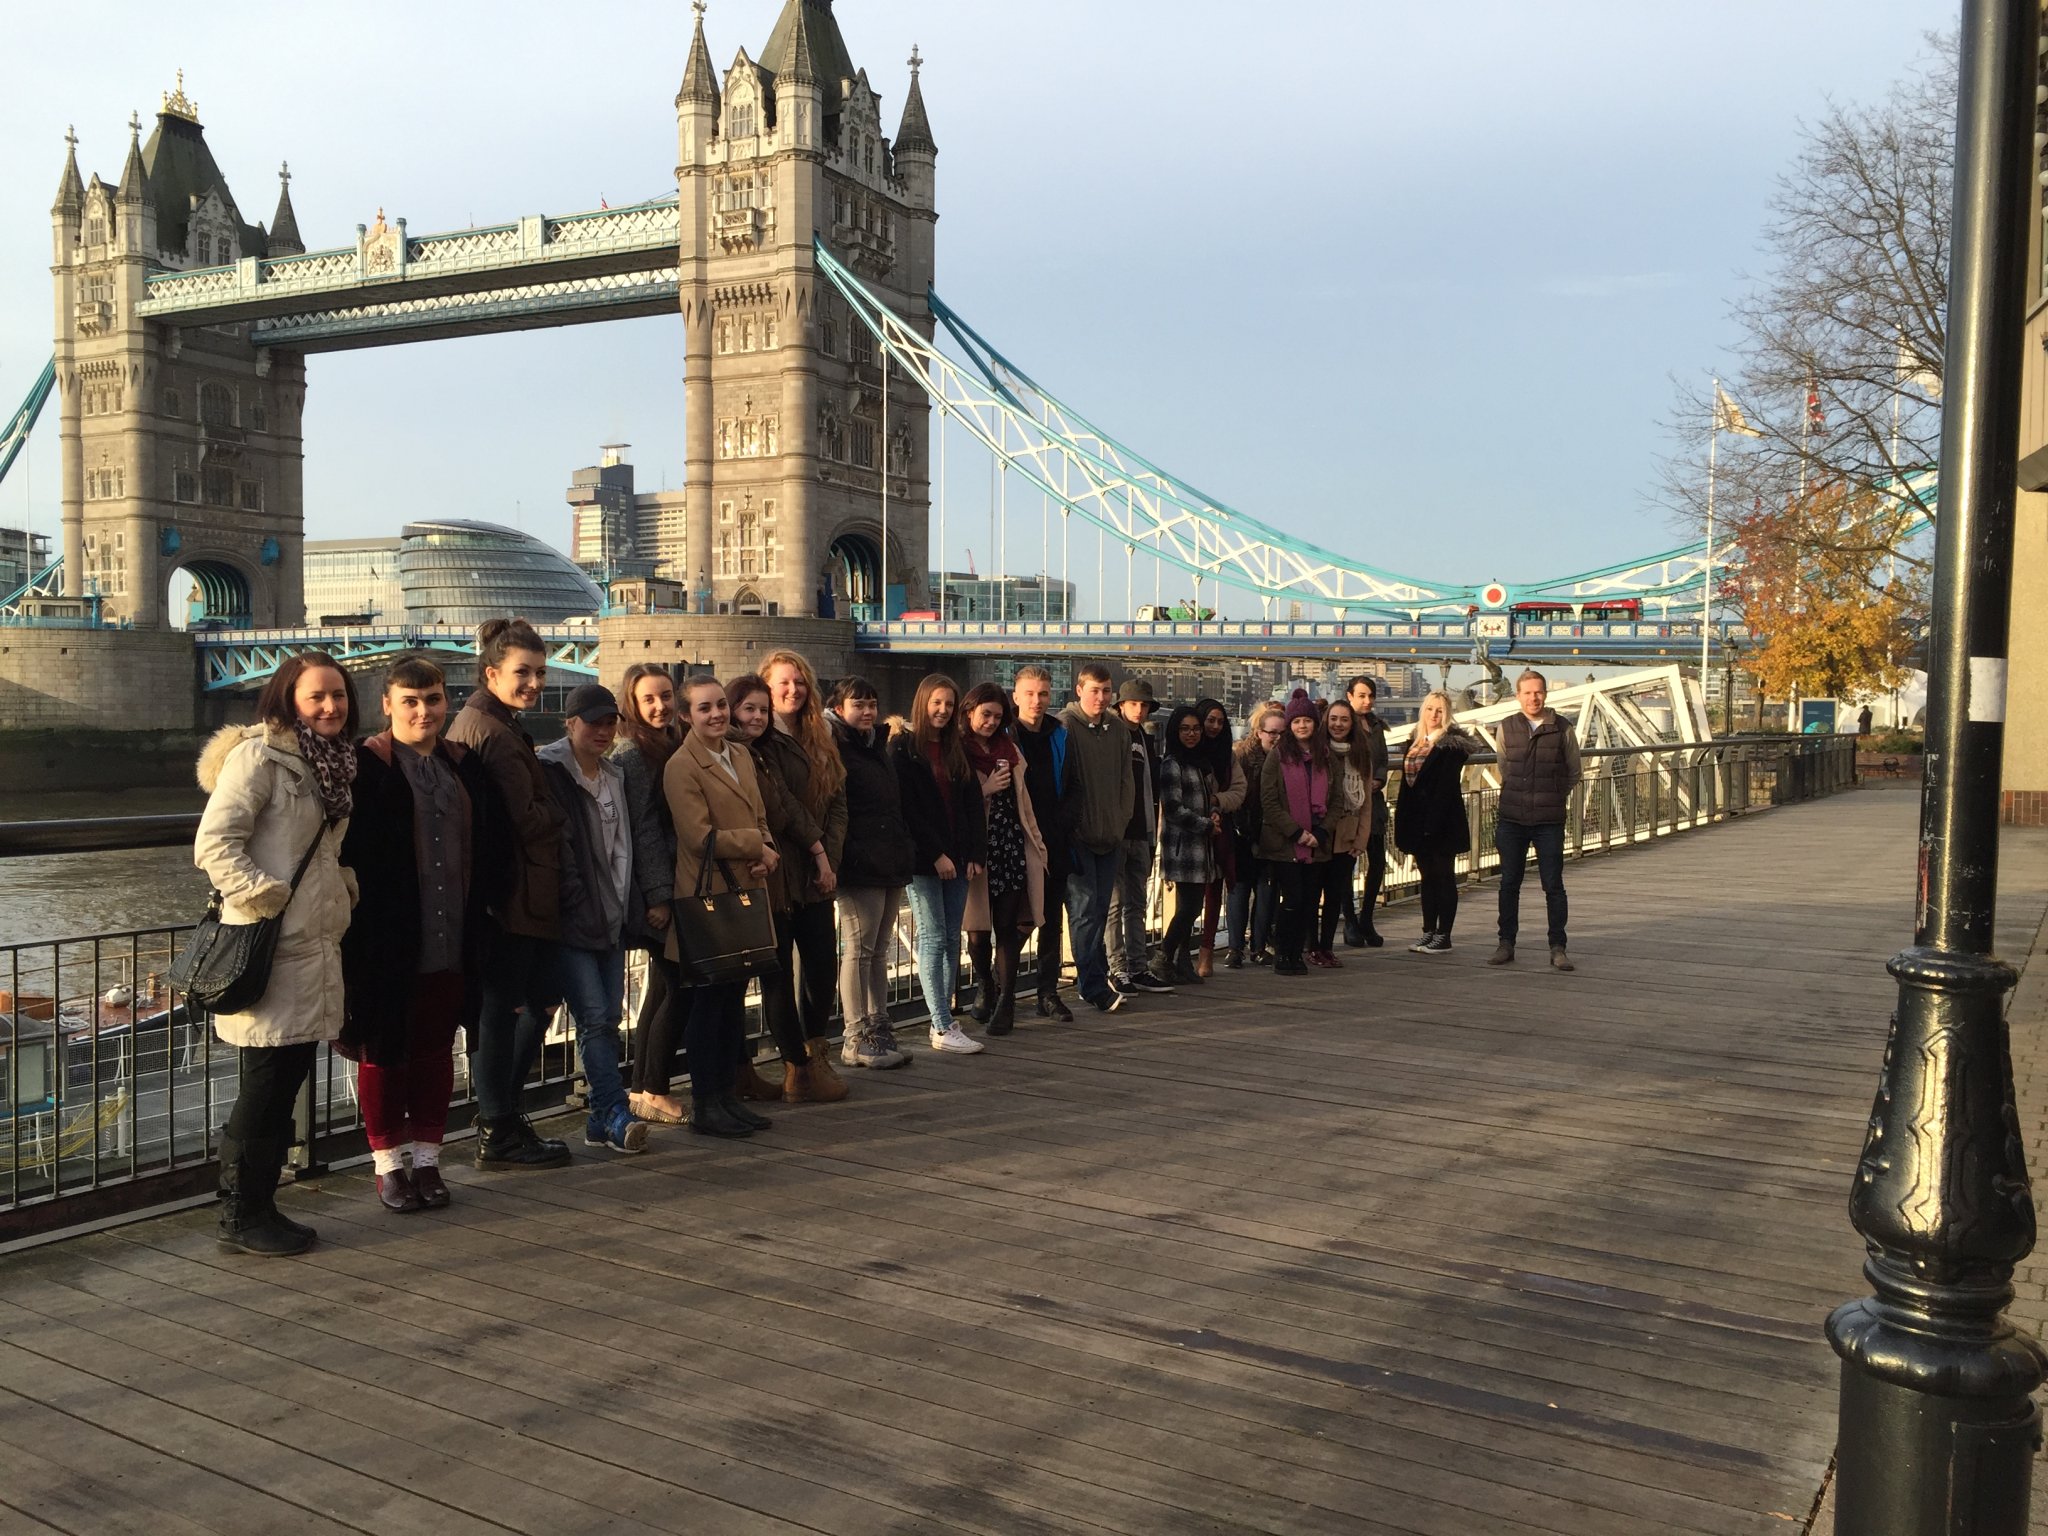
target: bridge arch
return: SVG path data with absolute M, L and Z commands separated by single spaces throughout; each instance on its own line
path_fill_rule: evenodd
M 166 610 L 173 629 L 251 628 L 255 621 L 254 585 L 251 575 L 233 560 L 213 553 L 181 558 L 169 575 Z
M 880 619 L 882 558 L 878 537 L 864 529 L 848 529 L 838 534 L 829 545 L 825 577 L 832 594 L 834 607 L 839 616 L 858 619 Z

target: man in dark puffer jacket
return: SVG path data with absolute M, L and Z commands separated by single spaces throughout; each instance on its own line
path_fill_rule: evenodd
M 1563 878 L 1563 854 L 1568 809 L 1581 772 L 1581 754 L 1572 723 L 1546 706 L 1547 679 L 1535 670 L 1524 670 L 1516 684 L 1521 712 L 1500 725 L 1499 769 L 1501 785 L 1495 839 L 1501 862 L 1499 898 L 1499 946 L 1488 963 L 1501 966 L 1513 961 L 1519 922 L 1519 898 L 1529 849 L 1535 848 L 1540 882 L 1546 898 L 1550 960 L 1555 970 L 1571 971 L 1566 932 L 1568 910 Z

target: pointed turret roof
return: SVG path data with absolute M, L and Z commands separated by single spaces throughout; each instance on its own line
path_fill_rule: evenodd
M 158 113 L 154 132 L 141 149 L 141 161 L 156 210 L 158 242 L 164 250 L 181 251 L 186 245 L 193 202 L 215 192 L 237 225 L 241 255 L 265 255 L 267 242 L 263 230 L 244 221 L 232 193 L 211 154 L 193 104 L 183 94 L 181 74 L 179 92 L 167 96 L 165 107 Z
M 785 79 L 795 84 L 814 85 L 819 83 L 816 62 L 813 55 L 805 5 L 797 4 L 790 8 L 794 23 L 789 30 L 783 53 L 779 56 L 766 56 L 763 61 L 779 82 Z
M 695 27 L 682 84 L 675 101 L 678 108 L 687 103 L 709 104 L 715 115 L 720 106 L 720 91 L 716 75 L 713 69 L 704 32 L 704 6 L 701 2 L 696 5 Z
M 117 199 L 122 202 L 139 204 L 143 199 L 148 182 L 148 174 L 139 140 L 140 119 L 131 113 L 131 141 L 121 177 L 117 189 Z
M 82 207 L 84 189 L 76 158 L 77 139 L 74 129 L 67 128 L 67 155 L 53 212 L 76 212 Z
M 901 122 L 892 144 L 893 154 L 916 153 L 937 156 L 937 147 L 932 135 L 920 87 L 921 55 L 914 45 L 910 61 L 911 76 Z
M 787 0 L 769 39 L 759 56 L 765 68 L 780 73 L 799 32 L 803 38 L 803 53 L 807 58 L 810 77 L 821 87 L 827 114 L 839 112 L 843 97 L 842 82 L 856 73 L 829 0 Z
M 287 161 L 280 166 L 280 191 L 277 206 L 268 234 L 267 254 L 273 256 L 303 254 L 305 250 L 298 228 L 289 190 L 290 175 Z

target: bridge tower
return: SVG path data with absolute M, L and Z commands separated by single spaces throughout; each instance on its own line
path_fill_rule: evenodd
M 878 347 L 814 269 L 814 235 L 929 337 L 932 327 L 926 296 L 934 271 L 936 147 L 925 112 L 915 49 L 903 113 L 893 141 L 882 134 L 881 99 L 849 55 L 829 0 L 788 0 L 758 60 L 741 49 L 721 79 L 712 66 L 701 0 L 677 107 L 681 306 L 686 325 L 686 559 L 695 608 L 713 612 L 813 615 L 826 593 L 840 618 L 894 590 L 902 607 L 926 603 L 929 408 L 923 389 L 894 368 L 887 382 Z
M 61 502 L 65 595 L 99 594 L 105 616 L 150 628 L 168 624 L 167 588 L 180 569 L 196 578 L 205 617 L 269 625 L 301 623 L 303 356 L 251 345 L 245 323 L 184 329 L 153 324 L 136 313 L 150 272 L 250 265 L 259 257 L 302 253 L 284 171 L 272 228 L 246 222 L 209 151 L 195 105 L 184 93 L 182 71 L 145 144 L 137 117 L 117 185 L 81 178 L 72 135 L 52 214 L 57 388 L 60 400 Z

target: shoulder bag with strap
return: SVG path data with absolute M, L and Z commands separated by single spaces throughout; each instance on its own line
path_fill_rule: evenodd
M 169 984 L 185 993 L 189 1003 L 217 1015 L 242 1013 L 260 1001 L 267 988 L 284 914 L 242 924 L 222 922 L 223 897 L 216 888 L 210 891 L 208 908 L 168 973 Z M 315 836 L 290 879 L 291 893 L 295 894 L 324 836 L 336 822 L 327 819 Z
M 706 833 L 695 893 L 678 895 L 672 908 L 679 964 L 685 980 L 700 985 L 739 981 L 772 969 L 775 962 L 775 940 L 772 915 L 766 889 L 742 889 L 725 861 L 713 858 L 717 830 Z M 710 888 L 714 863 L 727 889 L 714 893 Z

